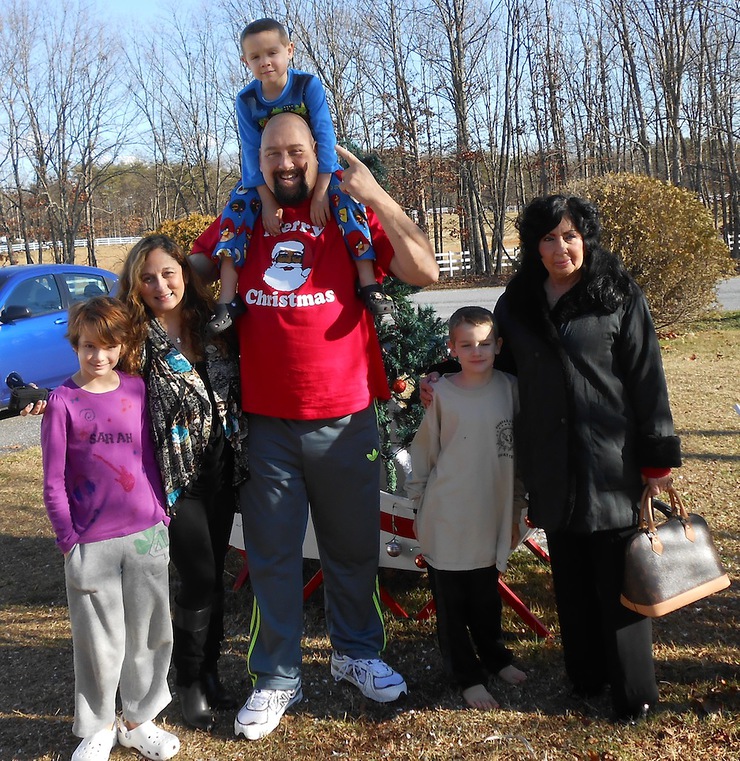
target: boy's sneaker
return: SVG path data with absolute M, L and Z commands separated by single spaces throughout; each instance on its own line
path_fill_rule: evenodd
M 408 692 L 406 683 L 402 676 L 380 659 L 353 659 L 334 651 L 331 657 L 331 672 L 336 681 L 344 679 L 357 686 L 366 697 L 381 703 L 391 702 Z
M 269 689 L 255 689 L 249 697 L 237 716 L 234 723 L 234 731 L 237 736 L 241 735 L 250 740 L 257 740 L 271 733 L 278 725 L 283 715 L 289 707 L 301 701 L 303 696 L 300 685 L 295 689 L 291 690 Z

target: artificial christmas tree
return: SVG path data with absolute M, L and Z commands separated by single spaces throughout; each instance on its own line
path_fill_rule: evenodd
M 414 436 L 424 414 L 423 408 L 419 401 L 419 379 L 429 366 L 441 361 L 447 357 L 447 329 L 446 322 L 437 317 L 432 307 L 417 306 L 407 297 L 417 289 L 390 277 L 384 284 L 384 291 L 394 299 L 395 313 L 393 318 L 376 318 L 376 326 L 383 353 L 384 363 L 392 397 L 388 403 L 378 403 L 378 417 L 381 439 L 381 454 L 383 462 L 387 491 L 395 493 L 398 487 L 398 468 L 404 469 L 404 453 Z
M 377 407 L 385 478 L 385 491 L 397 493 L 399 468 L 404 471 L 404 455 L 425 413 L 419 400 L 418 381 L 428 367 L 447 358 L 447 323 L 437 317 L 432 307 L 419 307 L 409 300 L 408 295 L 419 290 L 390 277 L 383 284 L 384 292 L 393 299 L 395 305 L 394 316 L 376 317 L 376 328 L 382 349 L 387 378 L 392 395 L 390 402 L 379 402 Z M 387 172 L 376 153 L 361 156 L 361 160 L 371 171 L 380 185 L 387 189 Z M 356 155 L 362 155 L 356 145 L 350 142 L 344 146 Z

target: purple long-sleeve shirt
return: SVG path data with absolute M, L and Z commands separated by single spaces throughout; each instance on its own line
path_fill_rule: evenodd
M 100 394 L 90 393 L 80 388 L 70 379 L 52 392 L 42 421 L 41 436 L 44 476 L 44 501 L 60 550 L 65 554 L 77 543 L 88 543 L 130 535 L 147 529 L 162 521 L 168 524 L 161 478 L 153 450 L 143 379 L 118 372 L 120 384 L 116 390 Z

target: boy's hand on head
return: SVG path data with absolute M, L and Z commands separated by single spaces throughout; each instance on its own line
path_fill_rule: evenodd
M 310 217 L 313 225 L 319 227 L 324 227 L 328 224 L 330 217 L 330 210 L 328 193 L 325 190 L 322 194 L 315 190 L 311 200 L 310 211 Z
M 274 196 L 263 200 L 261 213 L 264 228 L 267 233 L 273 236 L 279 235 L 281 231 L 281 227 L 283 211 L 279 206 Z

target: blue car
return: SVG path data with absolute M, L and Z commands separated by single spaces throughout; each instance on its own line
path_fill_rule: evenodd
M 9 373 L 17 371 L 26 383 L 35 383 L 38 387 L 54 388 L 79 369 L 77 358 L 66 337 L 68 309 L 72 304 L 99 295 L 113 294 L 118 277 L 107 270 L 78 265 L 39 264 L 0 267 L 0 409 L 5 409 L 9 404 L 10 390 L 4 382 Z

